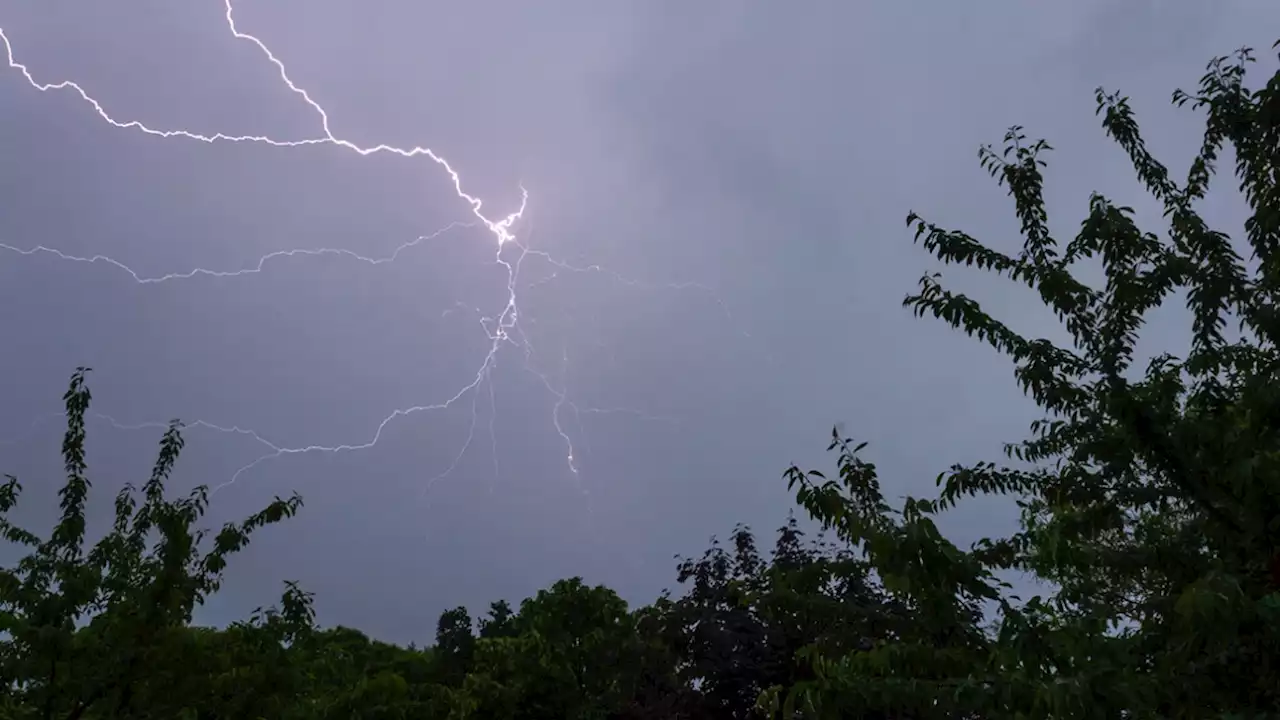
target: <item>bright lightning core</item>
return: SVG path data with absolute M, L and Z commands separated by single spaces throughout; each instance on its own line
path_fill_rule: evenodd
M 471 446 L 475 436 L 479 388 L 489 380 L 499 351 L 506 345 L 523 351 L 526 369 L 535 375 L 552 397 L 551 421 L 563 444 L 568 472 L 578 475 L 573 440 L 562 424 L 562 413 L 628 413 L 663 421 L 635 410 L 579 407 L 544 374 L 537 371 L 528 362 L 533 349 L 521 327 L 517 285 L 523 263 L 533 255 L 560 271 L 604 273 L 628 285 L 640 285 L 595 266 L 581 267 L 567 264 L 524 244 L 514 231 L 524 215 L 530 195 L 522 185 L 520 206 L 506 215 L 488 215 L 481 200 L 465 191 L 462 178 L 446 159 L 428 147 L 399 147 L 383 144 L 363 146 L 337 136 L 331 131 L 329 112 L 291 78 L 285 65 L 261 39 L 238 28 L 231 0 L 224 0 L 226 27 L 232 37 L 255 46 L 267 62 L 274 66 L 283 88 L 308 106 L 317 120 L 318 134 L 308 138 L 288 140 L 256 135 L 202 134 L 183 129 L 157 129 L 137 120 L 114 114 L 81 85 L 71 80 L 45 81 L 18 59 L 12 40 L 0 26 L 0 40 L 4 45 L 9 70 L 19 73 L 33 89 L 45 93 L 58 91 L 74 93 L 96 113 L 100 120 L 118 129 L 141 133 L 159 140 L 254 144 L 285 148 L 304 148 L 323 145 L 334 146 L 361 156 L 392 154 L 407 158 L 426 158 L 448 174 L 457 197 L 468 206 L 472 221 L 454 223 L 432 234 L 406 242 L 384 257 L 369 257 L 346 249 L 330 248 L 300 249 L 272 252 L 258 259 L 253 265 L 236 271 L 201 268 L 155 276 L 141 275 L 124 263 L 105 255 L 77 256 L 44 245 L 21 247 L 0 243 L 0 249 L 23 256 L 46 254 L 67 261 L 109 265 L 128 274 L 135 283 L 150 285 L 187 279 L 200 275 L 224 277 L 258 274 L 271 260 L 310 255 L 334 255 L 375 265 L 394 262 L 402 251 L 460 226 L 484 227 L 493 239 L 496 261 L 506 272 L 506 290 L 500 311 L 479 320 L 490 342 L 488 350 L 468 383 L 434 403 L 399 408 L 389 413 L 365 439 L 337 445 L 311 445 L 291 447 L 275 443 L 252 430 L 215 424 L 201 420 L 187 424 L 220 432 L 249 436 L 263 447 L 263 454 L 243 466 L 214 491 L 235 482 L 248 471 L 269 460 L 285 456 L 312 453 L 337 453 L 371 448 L 379 442 L 387 426 L 396 419 L 423 412 L 449 409 L 471 394 L 471 424 L 467 437 L 448 467 L 432 482 L 450 474 Z M 161 423 L 129 424 L 102 416 L 120 429 L 159 427 Z M 672 289 L 696 288 L 708 292 L 705 286 L 686 283 L 663 286 Z M 488 382 L 490 402 L 493 398 L 493 382 Z M 723 311 L 726 306 L 712 295 Z M 497 468 L 496 446 L 493 459 Z

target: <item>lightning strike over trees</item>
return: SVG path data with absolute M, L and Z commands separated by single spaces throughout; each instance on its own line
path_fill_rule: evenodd
M 1173 103 L 1204 114 L 1204 130 L 1188 169 L 1180 176 L 1150 152 L 1130 98 L 1099 88 L 1092 102 L 1102 126 L 1147 193 L 1165 210 L 1162 233 L 1142 230 L 1123 201 L 1094 192 L 1073 238 L 1060 242 L 1045 210 L 1051 147 L 1014 125 L 1000 148 L 981 147 L 978 162 L 1007 193 L 1019 223 L 1020 249 L 1009 252 L 909 212 L 906 234 L 944 266 L 970 265 L 1032 293 L 1063 323 L 1064 342 L 1024 336 L 928 271 L 902 306 L 964 332 L 1011 362 L 1015 381 L 1043 413 L 1025 439 L 1005 445 L 1005 459 L 953 465 L 936 476 L 937 494 L 891 504 L 863 444 L 832 431 L 835 473 L 790 467 L 781 475 L 818 537 L 789 516 L 764 552 L 754 531 L 742 525 L 695 557 L 678 557 L 675 576 L 681 589 L 634 610 L 611 588 L 563 578 L 517 604 L 497 599 L 478 618 L 465 606 L 442 612 L 428 647 L 380 642 L 351 627 L 320 627 L 309 592 L 287 581 L 278 604 L 222 628 L 192 626 L 193 611 L 221 587 L 227 565 L 257 533 L 302 511 L 301 497 L 280 498 L 213 534 L 198 528 L 211 499 L 205 486 L 174 499 L 165 487 L 186 445 L 180 421 L 163 424 L 156 461 L 139 488 L 128 484 L 115 496 L 110 526 L 92 543 L 86 518 L 93 486 L 86 441 L 91 402 L 86 367 L 77 368 L 65 393 L 59 511 L 46 535 L 14 519 L 23 485 L 11 475 L 0 485 L 0 537 L 26 555 L 0 569 L 0 719 L 376 720 L 809 720 L 926 718 L 976 720 L 1259 720 L 1280 715 L 1280 196 L 1280 68 L 1251 86 L 1252 49 L 1212 59 L 1194 92 L 1174 91 Z M 941 532 L 937 519 L 974 496 L 1008 497 L 1020 511 L 1016 531 L 960 547 Z M 1239 241 L 1208 225 L 1199 210 L 1226 163 L 1248 210 Z M 1187 345 L 1144 360 L 1137 347 L 1146 319 L 1172 297 L 1186 308 Z M 487 330 L 494 348 L 524 343 L 511 298 L 508 325 L 496 314 Z M 500 247 L 522 247 L 514 229 L 524 209 L 490 222 L 470 205 Z M 236 29 L 227 6 L 232 34 L 259 46 L 292 84 L 265 45 Z M 1030 598 L 1015 594 L 1012 574 L 1034 581 Z M 1082 279 L 1090 262 L 1102 271 L 1096 283 Z

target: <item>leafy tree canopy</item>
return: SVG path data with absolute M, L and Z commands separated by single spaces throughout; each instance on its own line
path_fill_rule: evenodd
M 1137 228 L 1132 209 L 1096 193 L 1077 236 L 1062 244 L 1050 232 L 1043 197 L 1046 144 L 1012 128 L 1001 151 L 983 147 L 980 162 L 1012 196 L 1024 240 L 1014 256 L 910 213 L 916 240 L 944 264 L 976 266 L 1032 289 L 1057 316 L 1072 342 L 1064 345 L 1021 335 L 984 310 L 976 300 L 946 288 L 935 272 L 903 304 L 963 330 L 1013 360 L 1018 383 L 1045 412 L 1028 439 L 1005 447 L 1010 462 L 955 466 L 938 478 L 941 494 L 892 508 L 883 500 L 875 469 L 849 441 L 835 435 L 839 472 L 835 479 L 793 468 L 787 474 L 800 504 L 845 541 L 862 548 L 892 596 L 916 610 L 922 635 L 898 637 L 864 653 L 814 653 L 818 679 L 793 689 L 790 701 L 833 718 L 865 707 L 938 717 L 1248 717 L 1280 711 L 1280 374 L 1280 305 L 1280 71 L 1256 91 L 1245 84 L 1251 51 L 1212 60 L 1195 93 L 1174 92 L 1173 103 L 1203 110 L 1207 118 L 1201 146 L 1183 180 L 1148 152 L 1128 98 L 1097 90 L 1097 113 L 1170 224 L 1164 237 Z M 967 495 L 1012 494 L 1022 514 L 1019 532 L 961 550 L 940 535 L 932 518 Z M 1206 224 L 1197 211 L 1224 156 L 1232 160 L 1249 211 L 1243 247 Z M 1135 347 L 1145 317 L 1170 298 L 1184 297 L 1192 328 L 1190 346 L 1180 355 L 1162 353 L 1138 368 Z M 1053 593 L 1020 601 L 996 577 L 1004 570 L 1020 570 L 1052 585 Z M 986 633 L 968 633 L 970 615 L 984 602 L 998 607 L 998 621 Z M 1079 266 L 1091 260 L 1101 265 L 1105 280 L 1098 287 L 1078 279 Z

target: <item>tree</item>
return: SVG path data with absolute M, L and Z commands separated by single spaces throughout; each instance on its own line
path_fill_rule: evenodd
M 84 381 L 88 368 L 78 368 L 64 397 L 68 427 L 61 447 L 67 479 L 59 492 L 61 516 L 47 540 L 9 520 L 22 488 L 12 475 L 0 489 L 0 533 L 8 542 L 31 549 L 14 567 L 0 569 L 0 686 L 18 708 L 13 716 L 49 718 L 132 717 L 143 713 L 140 708 L 164 694 L 155 681 L 172 675 L 177 651 L 201 639 L 186 632 L 194 607 L 218 589 L 229 556 L 244 548 L 255 530 L 293 515 L 301 505 L 301 498 L 278 499 L 241 523 L 229 523 L 207 544 L 205 531 L 193 529 L 207 508 L 207 489 L 201 486 L 182 499 L 166 500 L 164 486 L 184 446 L 178 421 L 172 422 L 161 440 L 159 455 L 151 475 L 139 493 L 129 484 L 116 495 L 113 528 L 86 553 L 85 510 L 90 488 L 85 451 L 85 417 L 92 397 Z M 268 610 L 243 629 L 258 640 L 267 635 L 282 644 L 298 638 L 312 626 L 311 598 L 290 584 L 280 611 Z
M 1011 465 L 988 462 L 952 468 L 937 478 L 942 491 L 935 500 L 908 498 L 899 510 L 885 504 L 873 465 L 859 458 L 861 447 L 835 434 L 839 478 L 792 468 L 786 474 L 800 504 L 842 538 L 861 547 L 891 593 L 920 614 L 926 632 L 879 643 L 866 651 L 813 654 L 815 678 L 787 695 L 791 707 L 834 718 L 877 708 L 927 717 L 1263 717 L 1280 705 L 1280 353 L 1280 71 L 1257 91 L 1244 85 L 1251 52 L 1212 60 L 1196 94 L 1174 92 L 1174 103 L 1207 111 L 1203 143 L 1181 183 L 1147 150 L 1128 98 L 1098 90 L 1097 107 L 1104 129 L 1128 156 L 1139 179 L 1164 210 L 1170 226 L 1164 238 L 1137 228 L 1130 209 L 1096 193 L 1076 238 L 1062 246 L 1050 233 L 1042 192 L 1047 145 L 1011 128 L 1002 153 L 984 146 L 980 162 L 1010 193 L 1021 225 L 1022 251 L 1010 256 L 969 236 L 908 215 L 918 242 L 945 264 L 974 265 L 1031 288 L 1062 322 L 1071 345 L 1023 337 L 930 273 L 904 304 L 967 332 L 1014 360 L 1017 381 L 1045 412 L 1027 440 L 1006 446 Z M 1013 494 L 1021 511 L 1020 531 L 961 550 L 941 536 L 931 518 L 963 497 L 978 494 Z M 1224 233 L 1210 228 L 1196 211 L 1227 152 L 1251 214 L 1244 224 L 1249 263 Z M 1134 348 L 1145 316 L 1173 296 L 1185 294 L 1193 339 L 1183 355 L 1161 354 L 1139 369 Z M 1051 584 L 1051 593 L 1021 602 L 996 575 L 1005 570 L 1023 571 Z M 990 633 L 955 632 L 983 602 L 999 611 Z M 1099 260 L 1106 280 L 1099 288 L 1077 278 L 1080 263 Z
M 469 699 L 463 717 L 592 720 L 605 720 L 633 694 L 639 650 L 633 619 L 624 602 L 615 592 L 602 586 L 589 587 L 578 578 L 562 580 L 522 602 L 519 613 L 510 619 L 512 633 L 481 638 L 476 645 L 474 672 L 467 679 L 464 690 Z
M 677 682 L 668 691 L 680 699 L 677 708 L 691 717 L 736 719 L 762 716 L 757 703 L 762 693 L 773 688 L 787 688 L 812 676 L 812 667 L 798 655 L 806 646 L 816 646 L 834 652 L 861 647 L 908 618 L 888 599 L 868 575 L 868 566 L 845 549 L 820 540 L 808 542 L 794 517 L 778 530 L 772 554 L 763 557 L 749 528 L 738 525 L 730 536 L 728 550 L 715 540 L 700 559 L 684 559 L 678 567 L 678 582 L 688 585 L 687 592 L 675 601 L 667 599 L 655 605 L 657 634 L 669 650 Z
M 517 633 L 513 620 L 515 615 L 509 603 L 505 600 L 499 600 L 492 603 L 487 618 L 480 619 L 479 626 L 479 637 L 486 638 L 512 637 Z
M 442 613 L 437 623 L 436 638 L 436 657 L 443 674 L 442 680 L 446 685 L 455 686 L 460 684 L 472 667 L 476 641 L 473 631 L 473 621 L 466 607 L 460 606 Z

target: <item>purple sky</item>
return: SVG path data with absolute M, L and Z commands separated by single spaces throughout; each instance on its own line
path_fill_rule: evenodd
M 528 248 L 517 278 L 518 322 L 477 385 L 446 408 L 391 419 L 369 449 L 291 453 L 259 462 L 215 495 L 210 525 L 239 517 L 296 488 L 307 502 L 299 518 L 263 533 L 232 566 L 227 587 L 203 619 L 224 622 L 274 599 L 284 578 L 317 592 L 320 622 L 350 624 L 394 640 L 428 640 L 440 609 L 523 597 L 563 575 L 582 575 L 643 603 L 674 582 L 673 553 L 695 554 L 739 520 L 768 531 L 784 522 L 789 505 L 780 474 L 791 462 L 830 465 L 822 451 L 832 423 L 867 441 L 891 494 L 924 493 L 950 464 L 994 457 L 1035 416 L 1000 357 L 940 323 L 912 319 L 899 300 L 932 265 L 902 225 L 909 209 L 1007 248 L 1018 243 L 1010 202 L 978 166 L 974 151 L 1016 122 L 1051 141 L 1049 210 L 1060 235 L 1072 234 L 1096 189 L 1159 219 L 1092 113 L 1096 85 L 1132 95 L 1152 147 L 1178 168 L 1191 157 L 1200 119 L 1168 105 L 1173 88 L 1193 86 L 1208 58 L 1245 44 L 1269 48 L 1280 8 L 1266 0 L 1107 3 L 765 2 L 322 2 L 243 0 L 234 6 L 237 28 L 262 40 L 329 115 L 334 136 L 361 146 L 430 147 L 449 161 L 492 220 L 529 203 L 502 255 L 486 227 L 454 228 L 372 265 L 414 239 L 474 218 L 442 168 L 423 157 L 367 156 L 330 144 L 294 147 L 156 137 L 112 126 L 71 89 L 38 92 L 15 67 L 0 73 L 0 237 L 0 371 L 0 471 L 21 475 L 29 491 L 19 517 L 38 527 L 51 520 L 58 477 L 58 399 L 74 366 L 93 365 L 94 409 L 130 426 L 177 418 L 251 430 L 281 449 L 367 444 L 393 410 L 443 403 L 474 382 L 493 344 L 480 317 L 504 311 L 510 262 Z M 77 82 L 115 120 L 201 135 L 255 135 L 288 142 L 324 136 L 319 118 L 252 43 L 232 36 L 221 1 L 88 3 L 51 0 L 3 5 L 0 26 L 37 83 Z M 145 478 L 160 431 L 93 422 L 89 439 L 100 512 L 121 484 Z M 174 488 L 220 484 L 272 450 L 251 437 L 192 426 Z M 949 271 L 946 278 L 1029 335 L 1061 336 L 1031 296 L 969 273 Z M 997 530 L 1011 520 L 1005 507 L 975 502 L 946 520 L 957 539 Z M 1233 233 L 1243 220 L 1238 199 L 1228 194 L 1208 201 L 1205 215 Z M 270 257 L 258 272 L 139 283 L 136 278 L 253 269 L 270 253 L 324 248 L 337 252 Z M 1178 345 L 1180 317 L 1169 312 L 1152 325 L 1153 343 Z

